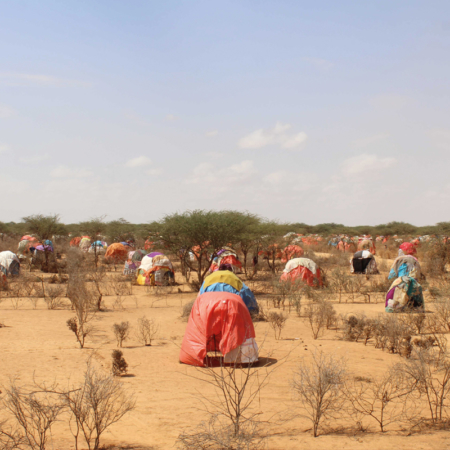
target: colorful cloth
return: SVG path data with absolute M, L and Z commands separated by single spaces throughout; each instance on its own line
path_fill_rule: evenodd
M 396 279 L 392 284 L 386 296 L 385 309 L 386 312 L 400 312 L 406 309 L 424 309 L 424 300 L 421 285 L 413 278 L 408 276 L 404 276 Z

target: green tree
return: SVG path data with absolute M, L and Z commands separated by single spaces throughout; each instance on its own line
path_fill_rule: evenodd
M 130 240 L 134 242 L 135 237 L 134 234 L 134 230 L 135 226 L 123 218 L 108 222 L 106 229 L 106 234 L 108 238 L 110 243 L 124 242 Z
M 225 246 L 238 243 L 245 232 L 249 222 L 249 214 L 232 211 L 215 211 L 195 210 L 165 216 L 159 225 L 159 231 L 152 236 L 154 241 L 158 241 L 166 249 L 181 256 L 182 261 L 193 271 L 197 273 L 197 279 L 198 287 L 202 284 L 212 262 L 217 255 L 217 252 Z M 190 260 L 189 253 L 194 249 L 194 261 Z
M 93 218 L 91 220 L 79 223 L 78 226 L 80 234 L 88 236 L 93 244 L 104 234 L 107 226 L 104 221 L 104 217 L 99 217 Z M 98 265 L 98 258 L 97 247 L 98 246 L 94 245 L 94 257 L 95 267 L 99 266 Z

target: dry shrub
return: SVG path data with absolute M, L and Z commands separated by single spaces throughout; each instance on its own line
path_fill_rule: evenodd
M 111 370 L 113 375 L 116 376 L 120 376 L 127 373 L 127 371 L 128 365 L 123 356 L 123 352 L 119 350 L 113 350 L 112 355 L 112 366 Z
M 187 321 L 189 317 L 193 306 L 195 302 L 195 300 L 191 300 L 193 301 L 190 301 L 184 305 L 183 305 L 181 317 L 184 321 Z
M 131 328 L 129 322 L 127 321 L 128 322 L 115 323 L 112 328 L 117 341 L 117 343 L 118 347 L 122 347 L 123 341 L 125 341 L 129 336 Z
M 45 295 L 44 300 L 47 306 L 47 309 L 52 310 L 58 309 L 64 306 L 65 304 L 62 298 L 65 294 L 65 289 L 61 286 L 47 286 L 45 291 Z
M 375 345 L 376 348 L 386 349 L 391 353 L 397 353 L 405 357 L 409 357 L 412 350 L 411 337 L 414 333 L 411 328 L 400 321 L 395 315 L 390 314 L 386 316 L 380 315 L 378 319 L 376 319 L 374 331 Z
M 156 336 L 159 330 L 159 325 L 155 323 L 152 319 L 148 319 L 144 316 L 138 319 L 138 324 L 136 330 L 136 336 L 140 343 L 146 346 L 151 346 L 152 341 Z
M 285 326 L 288 317 L 282 313 L 272 312 L 269 312 L 267 316 L 267 320 L 269 324 L 274 331 L 275 337 L 276 340 L 280 339 L 282 330 Z
M 315 340 L 323 333 L 325 328 L 328 329 L 337 324 L 337 316 L 336 312 L 331 304 L 325 301 L 321 301 L 316 303 L 310 303 L 305 309 L 305 315 L 308 322 L 311 328 L 313 336 Z
M 292 385 L 293 389 L 298 396 L 300 401 L 300 407 L 304 415 L 312 424 L 314 437 L 319 436 L 319 428 L 324 420 L 334 420 L 342 416 L 342 408 L 345 402 L 344 389 L 345 382 L 347 375 L 344 361 L 322 353 L 312 352 L 312 362 L 309 364 L 304 362 L 300 364 L 294 374 Z

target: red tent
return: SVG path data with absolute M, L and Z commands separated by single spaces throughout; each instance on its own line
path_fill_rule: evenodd
M 227 292 L 207 292 L 197 297 L 192 308 L 182 344 L 179 358 L 182 363 L 204 367 L 206 362 L 205 360 L 208 352 L 219 351 L 224 355 L 241 346 L 247 339 L 255 337 L 255 330 L 248 309 L 240 296 Z
M 311 260 L 307 258 L 296 258 L 291 260 L 287 263 L 285 268 L 280 278 L 281 281 L 289 281 L 293 282 L 299 279 L 307 284 L 312 287 L 318 286 L 322 286 L 323 282 L 321 277 L 321 273 L 320 269 L 316 263 Z
M 71 246 L 69 247 L 78 247 L 80 243 L 82 238 L 80 237 L 75 237 L 73 238 L 72 238 L 69 245 Z
M 303 256 L 304 252 L 303 248 L 297 245 L 289 245 L 283 250 L 281 262 L 285 263 L 291 259 Z
M 407 242 L 405 242 L 401 244 L 399 248 L 402 250 L 404 255 L 416 255 L 417 253 L 416 247 L 413 243 Z
M 117 262 L 122 261 L 126 261 L 128 256 L 128 251 L 130 250 L 126 248 L 123 244 L 119 243 L 115 243 L 110 245 L 107 249 L 105 256 L 106 259 L 111 260 Z

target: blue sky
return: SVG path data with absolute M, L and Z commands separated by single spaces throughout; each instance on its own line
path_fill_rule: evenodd
M 153 221 L 168 213 L 194 208 L 247 210 L 275 220 L 312 223 L 378 224 L 398 219 L 420 225 L 449 220 L 450 181 L 448 175 L 450 156 L 450 2 L 446 1 L 182 1 L 39 1 L 2 2 L 0 25 L 0 183 L 2 194 L 0 221 L 16 220 L 33 213 L 59 213 L 64 222 L 75 222 L 106 214 L 108 220 L 123 217 L 133 222 Z

